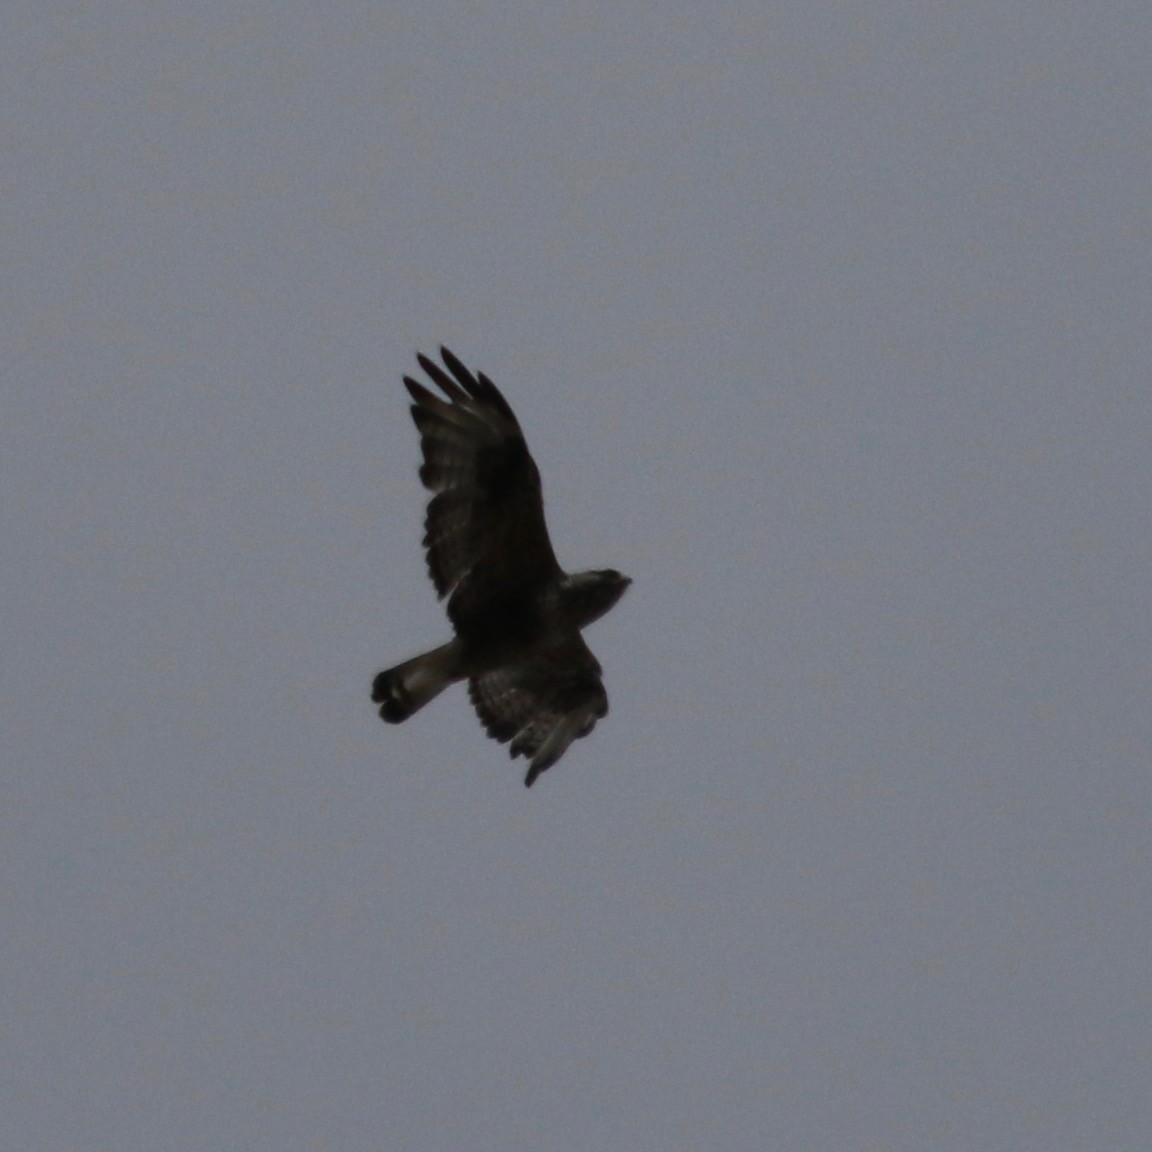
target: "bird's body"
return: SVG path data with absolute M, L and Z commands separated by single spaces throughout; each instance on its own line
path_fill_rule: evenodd
M 631 581 L 612 569 L 567 575 L 557 563 L 546 529 L 539 473 L 512 409 L 486 375 L 470 373 L 447 348 L 440 349 L 445 369 L 421 354 L 417 361 L 447 400 L 408 376 L 403 380 L 414 401 L 411 411 L 421 437 L 423 456 L 420 478 L 433 495 L 429 503 L 424 541 L 430 575 L 440 597 L 448 597 L 447 612 L 456 637 L 440 647 L 378 674 L 371 694 L 386 722 L 400 723 L 454 682 L 468 679 L 471 700 L 490 737 L 510 743 L 511 754 L 529 757 L 528 786 L 561 756 L 573 740 L 586 735 L 609 708 L 599 665 L 579 631 L 613 607 Z

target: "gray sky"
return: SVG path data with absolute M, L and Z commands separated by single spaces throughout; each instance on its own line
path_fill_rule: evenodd
M 564 5 L 112 3 L 10 5 L 0 19 L 3 681 L 0 1145 L 39 1150 L 553 1149 L 1144 1150 L 1152 1127 L 1152 693 L 1152 387 L 1152 8 L 1124 3 Z M 401 375 L 442 341 L 497 381 L 517 411 L 543 473 L 553 539 L 565 565 L 620 567 L 636 584 L 588 638 L 604 665 L 613 713 L 531 791 L 455 689 L 400 729 L 381 725 L 367 696 L 375 671 L 448 636 L 419 548 L 424 503 Z

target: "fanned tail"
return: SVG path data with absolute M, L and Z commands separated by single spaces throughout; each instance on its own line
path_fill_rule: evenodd
M 451 642 L 379 673 L 373 683 L 372 700 L 380 706 L 379 713 L 382 719 L 391 724 L 401 723 L 427 704 L 452 683 L 462 678 L 458 670 L 459 648 L 457 640 Z

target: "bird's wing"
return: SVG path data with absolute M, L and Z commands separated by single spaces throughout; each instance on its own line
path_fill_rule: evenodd
M 529 788 L 538 776 L 558 760 L 574 740 L 590 734 L 597 720 L 608 713 L 608 698 L 601 679 L 601 667 L 577 631 L 559 644 L 538 648 L 522 660 L 472 678 L 469 683 L 469 696 L 489 736 L 501 742 L 511 741 L 511 757 L 523 755 L 531 760 L 525 783 Z
M 403 379 L 414 402 L 410 411 L 421 436 L 423 459 L 419 478 L 434 494 L 427 509 L 424 543 L 430 575 L 440 597 L 451 596 L 447 612 L 454 623 L 490 598 L 494 589 L 499 596 L 535 588 L 561 574 L 545 525 L 540 477 L 513 411 L 494 384 L 483 374 L 474 375 L 445 347 L 440 348 L 446 371 L 426 356 L 418 355 L 419 364 L 447 399 L 442 398 L 409 376 Z

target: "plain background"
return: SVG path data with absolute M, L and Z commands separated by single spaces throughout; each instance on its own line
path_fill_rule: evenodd
M 0 19 L 3 679 L 0 820 L 0 1145 L 17 1150 L 398 1149 L 1146 1150 L 1152 1137 L 1152 618 L 1152 69 L 1152 9 L 1145 3 L 988 3 L 160 4 L 12 4 Z M 504 388 L 540 462 L 557 554 L 568 567 L 620 567 L 636 584 L 587 638 L 604 664 L 613 713 L 531 791 L 455 690 L 401 729 L 381 725 L 367 696 L 375 671 L 448 636 L 419 548 L 424 500 L 401 375 L 442 341 Z

